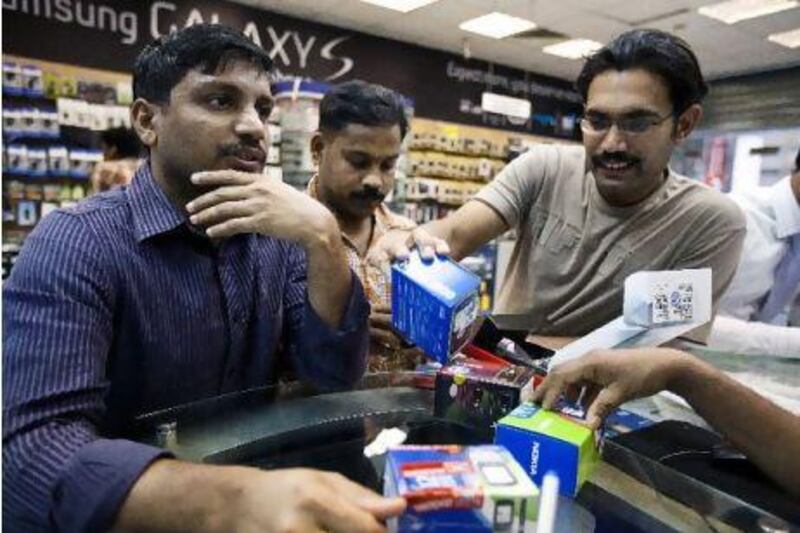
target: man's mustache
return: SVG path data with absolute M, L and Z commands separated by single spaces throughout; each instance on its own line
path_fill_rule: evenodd
M 601 165 L 607 163 L 624 163 L 637 164 L 641 161 L 640 158 L 636 157 L 624 152 L 605 152 L 592 157 L 592 163 L 595 165 Z
M 362 200 L 367 200 L 382 201 L 388 193 L 385 193 L 377 189 L 373 189 L 363 189 L 353 192 L 350 196 L 355 199 Z
M 253 158 L 264 161 L 266 157 L 266 152 L 261 144 L 256 142 L 257 143 L 240 143 L 224 145 L 220 149 L 220 155 L 223 157 L 231 156 L 236 157 L 240 157 L 244 156 L 249 158 Z

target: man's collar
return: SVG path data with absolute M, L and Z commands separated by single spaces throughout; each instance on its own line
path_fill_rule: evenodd
M 127 191 L 128 196 L 133 215 L 134 234 L 138 243 L 153 236 L 171 231 L 187 222 L 187 216 L 172 204 L 153 177 L 149 160 L 146 160 L 138 169 Z

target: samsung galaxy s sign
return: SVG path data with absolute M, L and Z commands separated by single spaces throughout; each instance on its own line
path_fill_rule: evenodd
M 103 3 L 84 0 L 2 0 L 3 9 L 64 24 L 116 35 L 122 45 L 138 47 L 165 34 L 199 23 L 221 23 L 237 28 L 265 50 L 274 61 L 279 74 L 282 69 L 303 72 L 312 61 L 327 64 L 325 71 L 331 72 L 324 79 L 331 81 L 343 77 L 354 68 L 354 59 L 339 52 L 340 45 L 350 38 L 346 35 L 323 39 L 314 34 L 286 27 L 278 27 L 253 20 L 229 20 L 213 7 L 216 2 L 205 2 L 202 6 L 192 7 L 194 3 L 187 4 L 191 9 L 186 13 L 187 3 L 160 1 L 138 4 L 135 9 L 125 9 L 122 2 Z M 264 11 L 264 18 L 269 17 L 268 13 Z

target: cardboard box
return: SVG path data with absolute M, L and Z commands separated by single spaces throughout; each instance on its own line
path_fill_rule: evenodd
M 431 261 L 425 263 L 415 251 L 407 261 L 392 265 L 392 327 L 409 341 L 417 345 L 430 357 L 443 364 L 456 352 L 468 342 L 471 332 L 471 328 L 478 316 L 480 279 L 467 270 L 448 258 L 437 257 Z
M 572 419 L 558 412 L 546 411 L 531 403 L 524 403 L 498 422 L 495 434 L 495 443 L 506 447 L 519 463 L 523 465 L 535 484 L 540 487 L 544 475 L 552 470 L 560 479 L 559 491 L 566 496 L 575 496 L 599 459 L 594 431 Z
M 534 369 L 506 364 L 505 365 L 458 356 L 451 363 L 437 373 L 436 381 L 434 411 L 436 416 L 454 423 L 467 426 L 488 429 L 501 418 L 509 413 L 520 404 L 523 391 L 526 387 L 532 390 L 531 380 L 534 376 Z
M 517 532 L 534 530 L 538 503 L 538 490 L 528 478 L 523 469 L 503 447 L 490 445 L 464 447 L 454 446 L 402 446 L 391 449 L 387 455 L 384 489 L 386 496 L 402 496 L 408 501 L 408 508 L 404 514 L 388 523 L 390 531 L 410 532 L 479 531 Z

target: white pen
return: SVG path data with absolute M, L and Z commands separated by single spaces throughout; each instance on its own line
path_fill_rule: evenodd
M 552 472 L 547 472 L 543 478 L 541 486 L 540 501 L 537 523 L 536 533 L 553 533 L 555 529 L 555 522 L 556 518 L 558 501 L 559 479 L 557 475 Z

